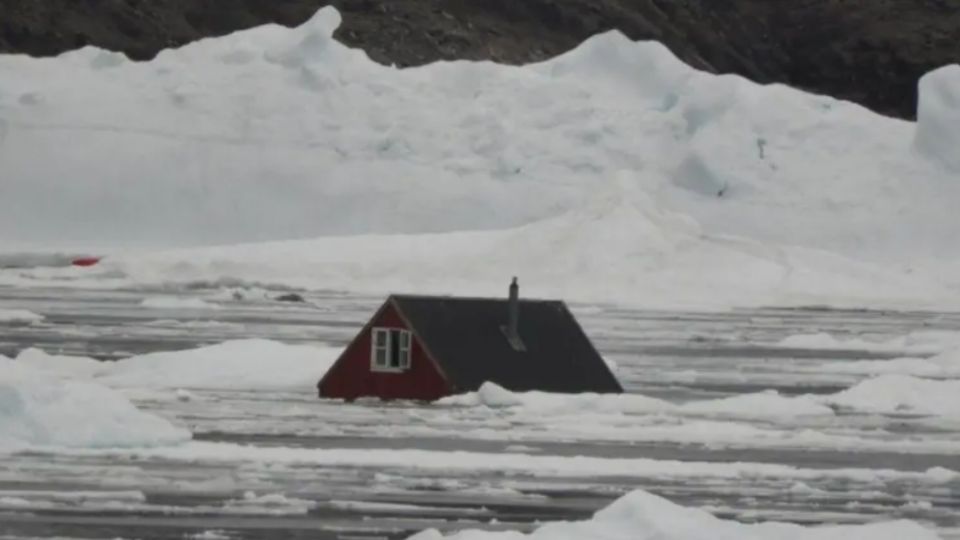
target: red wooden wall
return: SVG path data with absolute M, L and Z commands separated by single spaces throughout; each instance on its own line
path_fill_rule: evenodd
M 412 338 L 411 365 L 409 370 L 399 373 L 376 372 L 371 370 L 371 327 L 397 328 L 410 330 L 392 305 L 388 303 L 380 310 L 372 324 L 365 328 L 345 350 L 339 359 L 318 384 L 320 398 L 335 398 L 351 400 L 361 397 L 378 397 L 382 399 L 406 399 L 432 401 L 452 393 L 451 386 L 428 357 L 416 336 Z

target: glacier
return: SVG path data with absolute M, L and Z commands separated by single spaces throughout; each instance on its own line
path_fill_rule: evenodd
M 153 61 L 136 64 L 117 54 L 89 47 L 48 59 L 0 55 L 0 254 L 85 253 L 107 254 L 103 269 L 46 272 L 0 271 L 0 284 L 43 279 L 112 279 L 124 283 L 240 282 L 352 290 L 498 294 L 509 275 L 518 273 L 534 294 L 668 306 L 793 305 L 960 305 L 960 257 L 954 240 L 960 232 L 953 205 L 960 195 L 954 149 L 960 139 L 957 65 L 924 76 L 917 123 L 881 117 L 859 106 L 777 85 L 761 86 L 735 76 L 718 76 L 693 70 L 656 42 L 632 42 L 617 32 L 595 36 L 571 52 L 539 64 L 517 67 L 481 62 L 446 62 L 405 70 L 382 66 L 331 38 L 341 16 L 327 7 L 298 29 L 265 26 L 163 52 Z

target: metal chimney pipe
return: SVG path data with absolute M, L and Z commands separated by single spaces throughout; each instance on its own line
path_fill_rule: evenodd
M 508 336 L 512 338 L 519 338 L 518 328 L 519 316 L 519 302 L 518 295 L 519 289 L 516 277 L 513 277 L 509 289 L 508 314 L 508 321 L 507 328 Z

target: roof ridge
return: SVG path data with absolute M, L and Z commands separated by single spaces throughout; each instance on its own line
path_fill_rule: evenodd
M 449 295 L 406 294 L 402 293 L 391 293 L 387 298 L 404 299 L 441 300 L 476 301 L 489 301 L 508 302 L 509 298 L 505 296 L 503 297 L 461 296 Z M 564 303 L 562 299 L 535 298 L 530 298 L 522 297 L 517 300 L 521 303 Z

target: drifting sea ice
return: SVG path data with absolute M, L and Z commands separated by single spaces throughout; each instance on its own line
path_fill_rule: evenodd
M 663 498 L 641 490 L 637 490 L 624 496 L 585 521 L 548 523 L 528 535 L 511 531 L 497 532 L 473 530 L 462 531 L 446 536 L 435 530 L 428 530 L 413 536 L 410 540 L 581 540 L 601 538 L 605 540 L 907 540 L 938 540 L 940 536 L 916 523 L 905 520 L 854 526 L 839 526 L 805 527 L 793 524 L 771 522 L 748 524 L 720 519 L 700 509 L 681 507 Z
M 116 387 L 191 388 L 222 389 L 264 389 L 293 388 L 312 389 L 340 354 L 340 348 L 304 345 L 289 345 L 270 340 L 249 339 L 230 341 L 189 350 L 151 353 L 129 358 L 116 362 L 106 371 L 99 375 L 99 382 Z
M 93 382 L 61 379 L 42 371 L 32 369 L 19 362 L 0 357 L 0 449 L 14 449 L 26 446 L 101 447 L 132 447 L 177 444 L 191 439 L 190 431 L 175 426 L 163 418 L 140 411 L 131 402 L 115 391 Z
M 0 325 L 5 324 L 31 324 L 44 320 L 44 316 L 25 310 L 16 310 L 0 309 Z

